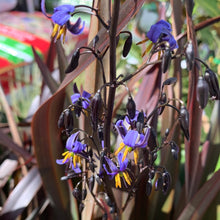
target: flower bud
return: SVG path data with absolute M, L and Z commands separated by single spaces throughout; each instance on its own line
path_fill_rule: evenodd
M 159 105 L 164 105 L 167 101 L 166 93 L 162 93 L 159 100 Z M 161 106 L 163 107 L 159 107 L 158 110 L 158 114 L 161 115 L 163 113 L 165 106 Z
M 81 213 L 83 210 L 85 206 L 84 203 L 81 202 L 79 205 L 79 212 Z
M 176 83 L 177 79 L 176 77 L 172 77 L 167 79 L 163 82 L 162 87 L 162 91 L 163 89 L 163 88 L 165 85 L 169 85 L 174 84 Z
M 77 118 L 78 117 L 79 118 L 81 114 L 83 108 L 82 101 L 83 100 L 79 99 L 74 103 L 74 112 Z
M 209 92 L 209 86 L 205 79 L 202 79 L 204 78 L 200 76 L 198 79 L 196 91 L 197 91 L 197 100 L 201 108 L 204 109 L 206 106 L 208 102 Z
M 179 148 L 175 142 L 173 141 L 171 141 L 170 144 L 171 148 L 171 152 L 174 159 L 177 160 L 178 158 Z
M 82 191 L 82 200 L 86 200 L 85 199 L 87 195 L 87 191 L 88 190 L 84 189 Z
M 172 56 L 171 53 L 171 52 L 170 48 L 165 48 L 165 50 L 163 54 L 161 66 L 162 70 L 162 73 L 166 73 L 170 65 Z
M 78 201 L 81 201 L 82 199 L 82 194 L 79 188 L 77 188 L 77 187 L 73 189 L 72 194 Z
M 186 106 L 181 106 L 179 117 L 180 126 L 187 140 L 189 140 L 189 115 L 188 110 L 184 107 Z
M 165 132 L 165 137 L 168 137 L 170 131 L 168 127 Z
M 102 100 L 100 91 L 99 89 L 93 98 L 92 97 L 91 104 L 91 112 L 90 117 L 91 115 L 92 126 L 95 131 L 97 130 L 99 117 L 101 115 L 102 111 Z
M 194 50 L 193 45 L 191 41 L 190 40 L 187 44 L 185 51 L 186 59 L 187 63 L 187 67 L 189 71 L 191 71 L 193 66 L 194 60 Z
M 132 44 L 132 36 L 131 33 L 127 39 L 126 39 L 123 49 L 123 54 L 122 52 L 124 58 L 125 57 L 128 55 L 128 54 L 131 48 Z
M 126 107 L 128 114 L 129 118 L 132 119 L 135 117 L 136 109 L 136 105 L 132 97 L 130 95 L 128 98 L 128 103 L 127 101 Z
M 64 127 L 64 119 L 65 115 L 64 112 L 62 112 L 58 120 L 58 128 L 60 128 Z
M 156 136 L 155 130 L 152 129 L 154 128 L 150 128 L 150 135 L 148 141 L 148 145 L 151 150 L 151 151 L 157 147 Z
M 106 192 L 104 197 L 106 202 L 109 207 L 111 207 L 113 205 L 110 198 L 107 194 Z
M 66 131 L 68 134 L 73 130 L 74 126 L 74 122 L 72 113 L 70 109 L 66 109 L 64 112 L 64 124 Z
M 163 180 L 162 192 L 166 194 L 168 191 L 170 187 L 171 183 L 171 179 L 170 175 L 167 171 L 165 172 L 164 172 L 162 176 Z
M 152 189 L 152 182 L 150 178 L 147 182 L 146 187 L 146 195 L 149 196 L 150 196 Z
M 215 73 L 210 69 L 206 69 L 205 73 L 204 78 L 208 84 L 209 86 L 209 92 L 211 97 L 215 97 L 216 100 L 219 100 L 220 98 L 220 93 L 218 79 Z
M 79 91 L 76 83 L 74 83 L 73 88 L 73 92 L 76 93 L 81 93 Z
M 93 174 L 89 179 L 88 182 L 88 186 L 91 193 L 94 187 L 95 179 Z
M 74 53 L 71 60 L 69 65 L 68 66 L 65 71 L 65 73 L 69 73 L 76 69 L 78 67 L 78 63 L 80 55 L 80 51 L 78 48 Z
M 156 180 L 155 185 L 155 191 L 157 191 L 161 189 L 162 189 L 163 185 L 163 178 L 161 176 Z
M 136 127 L 139 134 L 140 133 L 141 134 L 143 129 L 144 123 L 144 114 L 142 110 L 141 112 L 139 112 L 137 119 Z

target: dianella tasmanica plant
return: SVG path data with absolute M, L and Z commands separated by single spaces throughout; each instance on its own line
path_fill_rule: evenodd
M 220 99 L 218 77 L 205 61 L 199 58 L 197 46 L 196 31 L 215 22 L 220 18 L 212 18 L 212 22 L 203 22 L 197 29 L 192 20 L 192 12 L 193 6 L 189 0 L 184 3 L 171 1 L 173 13 L 172 23 L 162 19 L 153 24 L 145 34 L 145 38 L 140 41 L 135 41 L 135 35 L 130 31 L 123 29 L 140 9 L 145 0 L 107 1 L 103 3 L 94 0 L 92 6 L 80 5 L 61 5 L 54 9 L 54 13 L 50 16 L 46 11 L 44 0 L 41 3 L 42 12 L 53 21 L 52 38 L 56 41 L 61 40 L 65 47 L 67 31 L 76 36 L 85 31 L 85 22 L 80 18 L 74 23 L 72 17 L 87 13 L 92 16 L 89 31 L 89 37 L 92 41 L 85 45 L 81 45 L 73 50 L 65 70 L 66 75 L 58 90 L 37 112 L 33 121 L 33 131 L 36 154 L 43 179 L 53 205 L 59 209 L 55 215 L 66 219 L 79 218 L 80 213 L 84 219 L 161 219 L 162 217 L 170 219 L 197 219 L 203 216 L 218 194 L 220 187 L 220 172 L 213 173 L 213 168 L 207 172 L 205 164 L 211 153 L 211 147 L 214 142 L 210 138 L 214 138 L 211 128 L 207 140 L 204 144 L 200 141 L 201 133 L 202 110 L 207 107 L 208 102 Z M 120 59 L 125 59 L 134 47 L 146 46 L 142 55 L 143 60 L 133 72 L 129 71 L 118 74 L 117 65 Z M 185 33 L 177 33 L 181 24 L 175 20 L 175 11 L 176 7 L 184 9 L 186 13 L 187 28 Z M 181 59 L 187 63 L 188 81 L 186 99 L 182 92 L 182 78 L 180 63 Z M 84 83 L 80 86 L 76 78 L 86 67 L 90 67 Z M 43 145 L 47 145 L 48 156 L 46 161 L 41 158 Z M 47 115 L 43 126 L 39 119 L 42 115 Z M 67 85 L 70 85 L 72 93 L 66 92 Z M 202 143 L 205 149 L 199 150 Z M 211 193 L 205 202 L 206 194 Z M 213 167 L 218 162 L 216 157 Z M 72 215 L 70 209 L 76 210 Z M 68 195 L 71 188 L 72 196 Z M 219 105 L 217 100 L 217 107 L 219 113 Z M 171 31 L 175 27 L 175 34 Z M 46 173 L 44 168 L 48 169 Z

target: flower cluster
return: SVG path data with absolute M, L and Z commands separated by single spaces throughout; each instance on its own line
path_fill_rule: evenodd
M 171 177 L 166 168 L 155 164 L 158 153 L 161 149 L 169 149 L 172 155 L 174 160 L 178 160 L 179 152 L 179 147 L 172 139 L 172 134 L 168 128 L 164 134 L 160 134 L 160 143 L 157 139 L 157 129 L 153 124 L 151 119 L 159 117 L 163 112 L 165 108 L 172 108 L 175 112 L 181 129 L 187 141 L 190 141 L 189 130 L 189 113 L 183 101 L 175 98 L 169 99 L 163 87 L 175 84 L 177 80 L 175 77 L 166 77 L 165 81 L 162 80 L 161 74 L 158 74 L 157 84 L 160 89 L 157 102 L 151 112 L 136 109 L 136 104 L 129 89 L 125 83 L 139 72 L 125 76 L 119 76 L 115 75 L 113 79 L 107 82 L 106 75 L 103 63 L 103 58 L 110 46 L 118 44 L 115 42 L 100 53 L 95 44 L 100 40 L 98 35 L 94 38 L 92 47 L 84 46 L 76 49 L 68 66 L 65 72 L 69 73 L 73 71 L 78 67 L 80 56 L 88 52 L 95 56 L 101 67 L 103 79 L 103 83 L 93 95 L 82 89 L 79 91 L 75 82 L 73 86 L 73 95 L 71 95 L 71 104 L 61 112 L 58 122 L 58 126 L 67 137 L 65 148 L 62 159 L 57 159 L 56 163 L 67 167 L 65 176 L 61 180 L 77 177 L 81 178 L 75 186 L 72 193 L 79 202 L 79 207 L 83 208 L 88 189 L 98 205 L 107 213 L 106 205 L 111 208 L 111 213 L 116 213 L 116 204 L 111 192 L 112 188 L 128 191 L 128 197 L 127 202 L 133 196 L 142 182 L 146 183 L 146 195 L 150 196 L 152 189 L 159 190 L 164 193 L 168 193 L 171 183 Z M 156 63 L 161 63 L 161 68 L 162 73 L 166 73 L 170 67 L 171 60 L 175 58 L 174 50 L 178 48 L 177 42 L 172 34 L 172 29 L 170 24 L 166 20 L 161 20 L 152 26 L 146 34 L 146 39 L 138 44 L 148 41 L 149 43 L 145 52 L 149 52 L 149 55 L 146 66 L 151 65 L 150 61 L 154 54 L 158 54 L 158 59 Z M 77 13 L 77 9 L 84 7 L 91 10 L 89 14 L 95 15 L 99 20 L 107 31 L 111 32 L 110 26 L 111 22 L 105 23 L 98 14 L 98 10 L 88 6 L 60 5 L 54 9 L 54 13 L 50 16 L 46 13 L 45 4 L 45 0 L 42 0 L 41 4 L 42 12 L 55 23 L 52 35 L 57 41 L 62 35 L 64 42 L 67 30 L 73 34 L 77 35 L 83 32 L 85 24 L 79 17 L 75 24 L 71 24 L 71 18 Z M 213 99 L 220 99 L 219 85 L 216 74 L 207 66 L 205 74 L 198 79 L 197 88 L 197 100 L 203 109 L 207 104 L 209 96 Z M 115 92 L 120 86 L 127 89 L 128 99 L 123 101 L 119 116 L 117 120 L 113 119 L 112 115 L 115 98 Z M 189 71 L 191 71 L 196 60 L 194 56 L 192 44 L 189 42 L 186 48 L 181 54 L 186 59 Z M 117 35 L 124 34 L 128 35 L 122 50 L 122 54 L 125 58 L 130 51 L 132 44 L 132 34 L 128 31 L 124 31 Z M 93 190 L 95 181 L 100 185 L 101 193 L 106 196 L 102 205 L 98 199 L 99 193 L 95 194 Z M 83 116 L 88 127 L 83 130 L 79 128 L 78 123 Z M 173 101 L 181 103 L 178 107 Z

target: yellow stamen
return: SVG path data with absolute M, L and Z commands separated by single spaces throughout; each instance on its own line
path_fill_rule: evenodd
M 60 29 L 58 34 L 56 38 L 57 40 L 60 39 L 60 38 L 63 34 L 65 37 L 66 31 L 66 26 L 62 26 L 61 29 Z
M 144 43 L 148 41 L 150 39 L 147 38 L 137 43 L 136 45 L 139 45 Z
M 139 158 L 138 149 L 135 149 L 134 152 L 134 160 L 136 165 L 137 165 L 138 159 Z
M 82 164 L 81 163 L 81 158 L 82 157 L 78 156 L 78 163 Z
M 77 159 L 77 155 L 74 155 L 73 158 L 73 163 L 75 169 L 76 167 Z
M 85 115 L 88 117 L 88 111 L 86 110 L 84 110 Z
M 153 46 L 153 42 L 150 42 L 150 43 L 147 47 L 143 54 L 142 55 L 143 58 L 146 54 L 146 53 L 150 53 L 149 52 Z
M 117 189 L 118 187 L 121 188 L 121 184 L 120 175 L 119 172 L 117 175 L 116 173 L 115 180 L 115 185 Z
M 62 162 L 63 163 L 65 163 L 67 159 L 69 159 L 71 157 L 71 153 L 67 151 L 67 153 Z
M 123 155 L 122 162 L 125 160 L 129 151 L 129 147 L 126 147 L 126 148 Z
M 124 175 L 125 181 L 129 184 L 127 185 L 131 185 L 131 181 L 129 180 L 131 180 L 128 173 L 127 172 L 123 172 L 123 177 Z
M 122 144 L 121 142 L 119 148 L 115 151 L 114 155 L 117 156 L 117 155 L 125 146 L 125 145 L 122 141 Z
M 161 56 L 161 51 L 159 51 L 158 54 L 158 60 L 160 60 Z
M 127 171 L 124 172 L 126 173 L 128 178 L 131 183 L 132 181 L 132 180 L 129 175 Z
M 60 26 L 57 24 L 55 24 L 53 30 L 52 34 L 50 35 L 53 37 L 56 35 Z
M 66 152 L 62 153 L 62 156 L 64 156 L 70 152 L 68 151 L 64 151 Z

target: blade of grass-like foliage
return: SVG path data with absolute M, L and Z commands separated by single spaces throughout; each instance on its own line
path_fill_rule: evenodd
M 216 100 L 214 107 L 211 118 L 211 125 L 207 140 L 204 144 L 202 150 L 200 154 L 200 158 L 197 170 L 198 170 L 197 174 L 194 178 L 193 183 L 195 186 L 196 184 L 198 189 L 199 185 L 204 183 L 209 175 L 213 173 L 216 167 L 219 158 L 220 150 L 220 102 Z
M 4 187 L 4 186 L 8 180 L 11 176 L 14 171 L 16 170 L 18 163 L 18 161 L 16 160 L 7 159 L 3 161 L 0 167 L 0 188 Z
M 1 219 L 16 219 L 17 216 L 21 214 L 24 209 L 26 208 L 38 191 L 42 185 L 42 181 L 38 170 L 35 166 L 28 173 L 17 185 L 11 193 L 5 203 L 2 209 L 0 216 Z
M 201 219 L 203 215 L 212 202 L 220 191 L 220 170 L 219 170 L 206 182 L 194 196 L 189 202 L 177 220 L 194 219 Z
M 35 149 L 35 154 L 38 162 L 39 170 L 43 179 L 43 183 L 48 193 L 53 205 L 55 209 L 53 210 L 57 216 L 61 219 L 70 219 L 70 209 L 69 192 L 68 187 L 66 182 L 59 180 L 64 174 L 64 169 L 55 162 L 57 158 L 60 158 L 63 151 L 63 145 L 60 139 L 60 132 L 57 127 L 57 119 L 60 113 L 58 110 L 62 111 L 63 102 L 65 93 L 60 91 L 57 95 L 56 102 L 52 102 L 46 107 L 41 107 L 34 116 L 32 121 L 33 141 Z
M 36 156 L 38 163 L 40 172 L 46 189 L 53 201 L 56 206 L 57 215 L 64 219 L 68 219 L 70 217 L 69 204 L 69 195 L 68 188 L 66 183 L 60 181 L 60 177 L 64 174 L 64 170 L 59 166 L 55 162 L 56 158 L 59 158 L 63 150 L 63 145 L 60 139 L 60 132 L 57 128 L 57 121 L 61 112 L 63 109 L 63 105 L 65 94 L 65 90 L 66 86 L 72 82 L 95 58 L 91 55 L 84 55 L 80 58 L 79 65 L 75 71 L 67 75 L 61 85 L 58 91 L 47 101 L 40 107 L 36 113 L 33 118 L 32 125 L 33 143 L 35 148 Z M 145 0 L 138 1 L 135 5 L 135 1 L 129 0 L 124 3 L 121 8 L 120 18 L 119 19 L 118 32 L 125 26 L 133 15 L 135 10 L 137 10 L 141 7 Z M 97 45 L 97 49 L 101 52 L 108 46 L 108 38 L 106 30 L 102 28 L 99 33 L 99 41 Z
M 0 99 L 2 103 L 7 119 L 9 126 L 12 137 L 15 143 L 20 147 L 22 147 L 22 141 L 17 127 L 13 113 L 9 105 L 5 95 L 3 91 L 1 84 L 0 86 Z M 23 175 L 25 175 L 27 172 L 27 170 L 24 164 L 24 160 L 19 154 L 18 158 L 19 162 L 20 162 Z M 12 144 L 11 146 L 13 146 Z
M 35 49 L 33 48 L 35 47 L 32 47 L 33 53 L 36 61 L 43 77 L 45 83 L 49 88 L 52 94 L 55 93 L 58 87 L 58 85 L 54 79 L 53 79 L 49 70 L 47 66 L 40 57 L 37 53 Z
M 60 81 L 62 81 L 64 79 L 65 75 L 65 70 L 68 64 L 67 63 L 67 58 L 65 54 L 64 49 L 60 41 L 58 41 L 55 43 L 56 49 L 58 62 L 58 66 L 60 75 Z
M 192 181 L 197 172 L 196 168 L 199 161 L 199 151 L 201 131 L 201 123 L 202 111 L 197 101 L 196 96 L 196 86 L 199 74 L 199 69 L 195 64 L 192 70 L 193 71 L 189 71 L 189 84 L 187 102 L 187 106 L 189 113 L 189 134 L 190 138 L 189 141 L 185 140 L 185 177 L 186 185 L 185 183 L 186 189 L 186 200 L 190 200 L 195 192 L 198 190 L 193 187 Z M 197 45 L 197 41 L 196 37 L 192 18 L 191 14 L 188 14 L 189 10 L 186 9 L 187 25 L 187 38 L 192 41 L 195 56 L 198 57 Z M 189 1 L 185 1 L 186 8 L 189 9 L 191 5 Z
M 10 149 L 14 153 L 18 156 L 23 157 L 26 161 L 31 159 L 32 157 L 29 153 L 14 142 L 8 135 L 4 133 L 0 130 L 0 144 L 6 148 Z M 36 161 L 33 158 L 32 162 Z
M 50 46 L 47 56 L 46 60 L 46 64 L 50 72 L 52 72 L 54 69 L 54 63 L 56 55 L 56 50 L 55 45 L 53 39 L 51 39 Z

